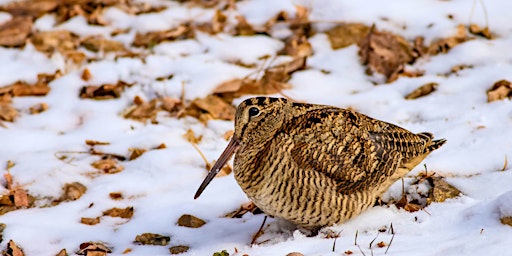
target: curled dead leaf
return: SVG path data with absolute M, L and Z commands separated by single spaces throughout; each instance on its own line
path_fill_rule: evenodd
M 53 0 L 39 0 L 37 1 L 19 1 L 9 2 L 8 4 L 0 6 L 0 10 L 7 12 L 14 16 L 29 16 L 35 19 L 45 14 L 53 11 L 57 8 L 58 2 Z
M 14 121 L 19 114 L 17 110 L 9 104 L 5 103 L 0 103 L 0 120 L 1 120 L 9 122 L 14 122 Z
M 123 199 L 123 196 L 121 192 L 111 192 L 110 194 L 109 192 L 109 197 L 114 200 L 119 200 Z
M 128 219 L 132 218 L 134 212 L 134 208 L 130 206 L 129 207 L 123 208 L 112 208 L 105 211 L 103 213 L 104 216 L 117 217 Z
M 57 30 L 55 31 L 44 31 L 36 32 L 30 39 L 36 50 L 50 54 L 56 51 L 60 52 L 62 54 L 74 50 L 76 50 L 79 43 L 79 37 L 66 30 Z
M 332 49 L 336 49 L 343 48 L 349 46 L 353 44 L 357 44 L 366 37 L 371 28 L 364 24 L 360 23 L 346 23 L 337 26 L 325 32 L 326 33 L 331 44 Z
M 457 30 L 456 34 L 451 37 L 440 39 L 433 42 L 428 48 L 428 54 L 433 55 L 435 55 L 441 53 L 445 53 L 449 51 L 449 50 L 457 45 L 467 41 L 471 39 L 467 36 L 467 35 L 465 26 L 461 24 L 457 26 Z
M 61 198 L 62 201 L 73 201 L 78 199 L 87 191 L 87 187 L 86 187 L 82 184 L 78 182 L 74 182 L 72 183 L 65 184 L 65 185 L 63 189 L 64 193 L 62 197 Z
M 33 23 L 32 18 L 28 16 L 14 16 L 12 19 L 0 25 L 0 46 L 13 47 L 19 47 L 24 45 L 27 38 L 31 31 Z
M 103 159 L 101 159 L 92 163 L 91 166 L 97 169 L 101 170 L 106 173 L 111 174 L 117 173 L 122 171 L 123 169 L 124 171 L 124 167 L 118 164 L 116 158 L 107 157 Z
M 213 119 L 233 120 L 235 115 L 235 107 L 232 105 L 226 102 L 219 97 L 211 94 L 203 98 L 197 98 L 190 104 L 189 108 L 195 108 L 199 111 L 199 115 L 206 113 L 210 114 Z M 189 113 L 186 109 L 184 113 Z M 198 119 L 201 116 L 197 116 Z
M 196 136 L 193 130 L 192 129 L 188 129 L 186 133 L 183 136 L 188 142 L 196 144 L 200 142 L 202 139 L 202 135 Z
M 98 217 L 94 218 L 90 218 L 82 217 L 80 222 L 83 224 L 88 225 L 95 225 L 100 223 L 100 218 Z
M 177 225 L 180 226 L 192 228 L 198 228 L 202 226 L 207 223 L 205 221 L 199 218 L 189 214 L 183 214 L 178 220 Z
M 100 86 L 91 85 L 82 87 L 79 94 L 80 98 L 86 98 L 100 100 L 108 99 L 119 98 L 125 87 L 128 87 L 132 85 L 127 83 L 123 81 L 119 81 L 115 84 L 104 84 Z
M 63 249 L 59 251 L 56 255 L 57 256 L 67 256 L 68 254 L 66 250 L 67 249 Z
M 169 41 L 189 39 L 194 38 L 194 32 L 189 24 L 182 24 L 177 27 L 169 30 L 161 31 L 154 31 L 143 34 L 141 33 L 137 33 L 133 42 L 132 45 L 136 47 L 144 47 L 149 48 L 164 41 Z
M 491 88 L 487 90 L 488 102 L 492 102 L 498 100 L 502 100 L 506 98 L 512 98 L 512 84 L 510 81 L 506 80 L 500 80 L 496 82 L 495 82 Z
M 86 255 L 88 256 L 92 255 L 97 256 L 102 255 L 106 256 L 106 253 L 111 253 L 112 249 L 108 247 L 105 243 L 97 242 L 86 242 L 79 245 L 79 251 L 75 252 L 79 255 Z
M 130 161 L 135 159 L 139 157 L 146 152 L 148 151 L 146 149 L 138 148 L 130 148 L 129 150 L 131 153 L 129 157 L 129 159 Z
M 104 145 L 110 145 L 110 142 L 105 142 L 93 140 L 85 140 L 85 144 L 89 146 Z
M 47 110 L 48 108 L 48 104 L 46 103 L 39 103 L 30 107 L 29 110 L 30 114 L 38 114 L 43 112 Z
M 420 97 L 426 96 L 435 91 L 438 86 L 438 83 L 432 82 L 428 83 L 427 83 L 417 88 L 404 97 L 406 98 L 405 99 L 411 100 L 412 99 L 416 99 Z
M 137 235 L 134 242 L 139 243 L 143 245 L 155 245 L 164 246 L 168 244 L 170 240 L 170 236 L 166 236 L 158 234 L 150 233 L 144 233 L 140 235 Z
M 482 28 L 476 24 L 470 24 L 469 27 L 469 31 L 471 34 L 481 36 L 489 40 L 494 38 L 491 32 L 490 31 L 488 26 Z
M 169 252 L 172 254 L 179 254 L 187 252 L 190 248 L 189 246 L 183 245 L 176 245 L 178 246 L 173 246 L 169 248 Z
M 25 255 L 20 247 L 12 240 L 10 240 L 7 245 L 7 247 L 5 251 L 3 253 L 4 255 L 13 256 L 23 256 Z
M 87 49 L 88 50 L 94 52 L 100 52 L 98 51 L 107 52 L 123 52 L 127 50 L 124 45 L 123 43 L 117 41 L 106 39 L 101 36 L 90 36 L 81 40 L 80 45 Z
M 397 79 L 399 73 L 403 71 L 404 65 L 413 61 L 416 56 L 415 55 L 409 42 L 402 37 L 389 32 L 383 32 L 379 31 L 373 26 L 372 26 L 366 36 L 359 43 L 359 54 L 362 64 L 367 66 L 367 72 L 371 74 L 375 72 L 384 75 L 386 78 L 388 83 Z
M 91 71 L 87 68 L 85 68 L 82 73 L 81 78 L 81 79 L 85 81 L 89 81 L 92 77 L 92 75 Z

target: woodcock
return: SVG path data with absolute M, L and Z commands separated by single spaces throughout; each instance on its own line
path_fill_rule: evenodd
M 196 199 L 234 153 L 234 176 L 245 193 L 262 211 L 269 215 L 287 220 L 302 228 L 316 233 L 322 227 L 342 223 L 370 207 L 396 181 L 403 177 L 430 153 L 443 145 L 446 140 L 433 140 L 433 135 L 425 132 L 416 134 L 392 124 L 372 118 L 351 110 L 322 105 L 296 103 L 280 98 L 258 97 L 245 100 L 237 107 L 234 134 L 227 147 L 214 165 L 196 193 Z

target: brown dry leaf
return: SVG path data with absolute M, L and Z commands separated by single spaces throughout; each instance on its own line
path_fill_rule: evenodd
M 13 107 L 12 107 L 10 103 L 0 103 L 0 120 L 6 121 L 9 122 L 13 122 L 15 119 L 19 114 L 17 110 Z
M 87 187 L 86 187 L 82 184 L 78 182 L 72 182 L 74 183 L 69 183 L 64 185 L 63 190 L 63 194 L 60 199 L 60 201 L 73 201 L 78 199 L 87 191 Z
M 110 142 L 105 142 L 93 140 L 85 140 L 85 144 L 92 147 L 92 146 L 101 145 L 110 145 Z
M 85 81 L 89 81 L 92 77 L 92 74 L 88 68 L 85 68 L 82 73 L 81 78 L 81 79 Z
M 193 130 L 192 129 L 188 129 L 186 133 L 183 136 L 188 142 L 196 144 L 200 142 L 202 139 L 202 135 L 196 136 Z
M 158 103 L 158 99 L 154 99 L 149 102 L 145 102 L 139 103 L 135 101 L 135 104 L 130 106 L 126 109 L 123 112 L 123 117 L 126 118 L 133 119 L 138 121 L 155 120 L 157 114 L 161 109 Z M 141 100 L 140 97 L 139 100 Z
M 23 256 L 25 255 L 19 246 L 12 240 L 11 239 L 7 245 L 7 246 L 6 250 L 3 251 L 3 255 L 10 256 Z
M 30 107 L 29 110 L 30 114 L 38 114 L 43 112 L 47 110 L 49 106 L 48 105 L 47 103 L 39 103 Z
M 134 208 L 130 206 L 123 209 L 121 208 L 112 208 L 105 211 L 103 213 L 104 216 L 117 217 L 128 219 L 129 219 L 133 216 L 134 210 Z
M 89 256 L 94 255 L 94 256 L 99 255 L 97 256 L 101 255 L 106 256 L 106 253 L 111 253 L 112 249 L 107 246 L 103 243 L 99 242 L 87 242 L 80 244 L 78 252 L 75 252 L 79 255 L 85 255 Z
M 56 51 L 63 53 L 77 49 L 79 37 L 66 30 L 59 30 L 57 31 L 44 31 L 38 32 L 31 37 L 31 41 L 37 50 L 43 52 L 50 54 Z
M 67 256 L 68 254 L 66 250 L 67 249 L 63 249 L 57 254 L 55 255 L 58 256 Z
M 82 217 L 80 222 L 83 224 L 88 225 L 95 225 L 100 223 L 100 219 L 99 217 L 93 218 Z
M 128 150 L 132 152 L 131 153 L 128 160 L 130 161 L 135 159 L 139 157 L 146 152 L 148 151 L 146 149 L 136 148 L 131 148 Z
M 286 55 L 289 55 L 295 58 L 299 58 L 312 56 L 313 52 L 312 47 L 307 38 L 304 34 L 299 36 L 293 36 L 286 40 L 285 43 L 285 48 L 284 48 L 282 53 Z
M 501 223 L 507 225 L 512 226 L 512 216 L 504 216 L 500 218 Z
M 13 47 L 17 47 L 24 46 L 27 38 L 31 31 L 33 23 L 32 18 L 27 16 L 14 16 L 11 20 L 4 23 L 0 25 L 0 46 Z
M 458 25 L 456 34 L 455 35 L 451 37 L 438 40 L 432 43 L 428 48 L 428 54 L 433 55 L 435 55 L 441 53 L 445 53 L 449 51 L 449 50 L 457 45 L 467 41 L 470 40 L 466 32 L 466 30 L 465 26 L 461 24 L 462 25 Z
M 346 47 L 353 44 L 357 44 L 367 36 L 370 31 L 370 27 L 364 24 L 360 23 L 346 23 L 337 26 L 325 32 L 327 35 L 331 44 L 332 49 L 337 49 Z
M 491 88 L 487 90 L 487 92 L 488 102 L 492 102 L 498 100 L 502 100 L 506 98 L 512 98 L 512 84 L 510 81 L 506 80 L 500 80 L 496 82 L 495 82 Z
M 432 82 L 425 84 L 414 90 L 404 97 L 408 100 L 415 99 L 428 95 L 433 92 L 437 89 L 438 83 Z
M 90 36 L 81 40 L 80 45 L 87 49 L 88 50 L 94 52 L 100 52 L 98 51 L 107 52 L 123 52 L 127 50 L 124 45 L 120 42 L 103 38 L 103 36 Z
M 190 248 L 189 246 L 183 245 L 176 245 L 178 246 L 173 246 L 169 248 L 170 255 L 171 254 L 179 254 L 187 252 Z
M 177 27 L 169 30 L 161 31 L 156 31 L 145 33 L 146 34 L 137 33 L 133 42 L 132 45 L 136 47 L 141 47 L 150 48 L 164 41 L 169 41 L 189 39 L 194 38 L 195 35 L 194 32 L 189 24 L 182 24 Z
M 179 219 L 177 223 L 178 226 L 182 226 L 192 228 L 198 228 L 202 226 L 207 223 L 205 221 L 192 215 L 188 214 L 183 214 Z
M 469 27 L 469 32 L 472 34 L 479 36 L 481 36 L 488 39 L 492 39 L 494 38 L 491 32 L 490 31 L 488 26 L 481 28 L 476 24 L 470 24 Z
M 382 248 L 386 246 L 386 243 L 384 241 L 380 241 L 382 242 L 377 243 L 377 246 L 380 248 Z
M 166 236 L 158 234 L 150 233 L 144 233 L 140 235 L 137 235 L 134 242 L 139 243 L 143 245 L 155 245 L 164 246 L 168 244 L 170 240 L 170 236 Z
M 159 149 L 163 149 L 167 148 L 166 144 L 165 143 L 161 143 L 161 144 L 154 148 L 152 149 L 158 150 Z
M 0 88 L 0 95 L 10 94 L 9 95 L 18 97 L 21 96 L 45 96 L 50 90 L 49 83 L 55 79 L 61 76 L 59 69 L 53 74 L 48 74 L 42 73 L 38 74 L 36 84 L 29 84 L 24 81 L 18 81 L 10 85 L 6 86 Z
M 348 250 L 343 253 L 346 255 L 351 255 L 354 253 L 352 251 Z
M 410 63 L 414 60 L 415 55 L 410 44 L 403 37 L 387 32 L 381 32 L 376 29 L 374 25 L 372 27 L 364 39 L 359 42 L 360 49 L 359 54 L 363 65 L 367 65 L 367 72 L 371 74 L 375 72 L 379 73 L 385 76 L 388 82 L 392 82 L 398 78 L 398 74 L 402 71 L 405 64 Z
M 223 137 L 226 141 L 230 139 L 233 135 L 234 134 L 234 130 L 230 130 L 226 132 L 225 132 L 223 136 Z
M 235 36 L 250 36 L 256 34 L 256 32 L 252 25 L 248 23 L 244 16 L 238 15 L 236 18 L 238 22 L 235 28 Z
M 292 252 L 290 253 L 289 253 L 285 256 L 303 256 L 305 255 L 299 252 Z
M 19 207 L 17 208 L 24 207 L 29 207 L 30 205 L 29 198 L 26 190 L 21 187 L 15 187 L 11 192 L 13 195 L 14 202 L 14 206 Z
M 236 111 L 234 106 L 226 102 L 221 98 L 217 96 L 210 94 L 204 98 L 200 98 L 193 100 L 189 107 L 190 108 L 196 108 L 211 115 L 215 119 L 229 120 L 233 120 L 235 115 L 235 111 Z
M 88 98 L 90 99 L 101 100 L 119 98 L 125 87 L 128 87 L 132 85 L 127 83 L 123 81 L 119 81 L 115 84 L 105 84 L 100 86 L 96 86 L 92 85 L 82 87 L 79 94 L 80 98 Z
M 116 158 L 107 157 L 103 159 L 101 159 L 92 163 L 91 166 L 104 172 L 108 174 L 112 174 L 117 173 L 123 171 L 124 167 L 118 164 Z
M 236 92 L 240 90 L 245 83 L 256 83 L 256 81 L 255 80 L 245 79 L 241 79 L 237 78 L 235 79 L 229 80 L 218 85 L 213 91 L 214 94 L 229 93 Z
M 114 200 L 119 200 L 123 199 L 123 196 L 121 192 L 111 192 L 110 194 L 109 192 L 109 197 Z
M 39 0 L 35 1 L 18 1 L 10 2 L 6 5 L 0 6 L 0 10 L 7 12 L 14 16 L 30 16 L 34 19 L 38 18 L 46 13 L 50 13 L 56 9 L 59 2 L 54 0 Z
M 473 65 L 465 64 L 459 64 L 461 65 L 456 65 L 451 68 L 450 71 L 452 73 L 456 73 L 460 71 L 465 69 L 469 69 L 473 68 Z
M 462 192 L 456 188 L 448 183 L 443 179 L 440 177 L 436 177 L 432 176 L 429 181 L 432 186 L 432 187 L 431 191 L 429 191 L 429 196 L 427 200 L 427 204 L 429 204 L 433 202 L 443 202 L 447 199 L 453 198 L 459 196 Z

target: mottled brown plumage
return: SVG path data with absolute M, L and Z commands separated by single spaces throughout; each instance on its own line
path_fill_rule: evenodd
M 256 205 L 267 214 L 285 219 L 303 228 L 315 231 L 324 226 L 342 223 L 373 205 L 376 199 L 384 193 L 393 183 L 404 176 L 431 152 L 444 144 L 445 140 L 433 140 L 431 133 L 421 133 L 415 134 L 395 125 L 374 119 L 362 114 L 346 109 L 322 105 L 296 103 L 280 98 L 257 97 L 245 100 L 238 106 L 235 121 L 235 132 L 229 144 L 196 193 L 196 199 L 232 154 L 236 152 L 234 163 L 234 175 L 241 188 Z

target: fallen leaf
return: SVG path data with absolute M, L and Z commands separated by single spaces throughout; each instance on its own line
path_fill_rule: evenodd
M 159 149 L 163 149 L 167 148 L 166 144 L 164 143 L 162 143 L 153 149 L 157 150 Z
M 90 36 L 85 38 L 81 40 L 80 45 L 87 49 L 88 50 L 94 52 L 123 52 L 127 50 L 124 45 L 123 43 L 117 41 L 106 39 L 101 36 L 96 35 L 94 36 Z
M 196 136 L 195 135 L 194 131 L 192 129 L 188 129 L 186 133 L 183 136 L 188 142 L 196 144 L 200 142 L 202 138 L 202 135 Z
M 113 192 L 109 193 L 110 198 L 114 200 L 119 200 L 123 199 L 123 196 L 121 192 Z
M 359 42 L 359 54 L 362 64 L 367 66 L 367 71 L 370 75 L 375 72 L 384 75 L 386 78 L 388 83 L 397 79 L 400 72 L 402 72 L 404 65 L 413 61 L 415 57 L 409 42 L 402 37 L 391 33 L 378 31 L 373 25 L 372 27 L 364 39 Z
M 492 39 L 494 38 L 490 31 L 488 26 L 487 26 L 483 28 L 480 27 L 476 24 L 470 24 L 469 27 L 469 32 L 472 34 L 479 36 L 481 36 L 488 39 Z
M 13 47 L 17 47 L 24 46 L 27 38 L 31 31 L 33 23 L 32 18 L 28 16 L 14 16 L 12 19 L 0 25 L 0 46 Z
M 128 150 L 132 152 L 131 153 L 128 160 L 130 161 L 135 159 L 139 157 L 146 152 L 148 151 L 146 149 L 136 148 L 131 148 Z
M 501 223 L 507 225 L 512 226 L 512 216 L 505 216 L 500 218 Z
M 103 159 L 101 159 L 92 163 L 91 166 L 104 172 L 110 174 L 112 174 L 120 172 L 124 170 L 124 167 L 118 164 L 115 158 L 107 157 Z
M 194 38 L 194 33 L 189 24 L 182 24 L 177 27 L 169 30 L 161 31 L 154 31 L 143 34 L 139 33 L 136 34 L 132 45 L 136 47 L 141 47 L 150 48 L 164 41 L 169 41 L 189 39 Z
M 437 89 L 438 83 L 432 82 L 425 84 L 414 90 L 404 97 L 408 100 L 415 99 L 416 99 L 427 95 L 433 92 Z
M 30 114 L 38 114 L 43 112 L 47 110 L 48 108 L 48 104 L 46 103 L 39 103 L 30 107 L 29 110 Z
M 17 110 L 9 104 L 4 103 L 0 103 L 0 120 L 6 121 L 9 122 L 13 122 L 19 114 Z
M 235 36 L 250 36 L 256 34 L 256 32 L 252 25 L 248 23 L 244 16 L 239 15 L 235 17 L 238 22 L 235 28 Z
M 428 48 L 428 54 L 433 55 L 435 55 L 441 53 L 445 53 L 449 51 L 449 50 L 457 45 L 467 41 L 471 39 L 467 36 L 467 35 L 465 26 L 461 24 L 462 25 L 458 25 L 456 34 L 454 36 L 437 40 L 432 43 Z
M 40 0 L 36 1 L 19 1 L 9 2 L 8 4 L 0 6 L 0 10 L 9 13 L 14 16 L 30 16 L 34 19 L 38 18 L 43 15 L 47 13 L 51 13 L 53 11 L 57 8 L 58 2 L 53 0 Z
M 164 246 L 168 244 L 170 240 L 170 236 L 166 236 L 158 234 L 148 233 L 144 233 L 140 235 L 137 235 L 134 242 L 139 243 L 143 245 L 155 245 Z
M 210 114 L 214 119 L 230 120 L 234 120 L 235 112 L 235 107 L 232 105 L 224 101 L 219 97 L 211 94 L 203 98 L 199 98 L 192 101 L 191 106 L 200 109 L 200 110 Z
M 29 200 L 28 195 L 26 190 L 20 187 L 15 187 L 12 192 L 14 200 L 14 205 L 19 208 L 22 207 L 29 207 Z
M 79 94 L 80 98 L 84 98 L 100 100 L 119 98 L 125 87 L 128 87 L 132 85 L 127 83 L 123 81 L 119 81 L 115 84 L 104 84 L 100 86 L 91 85 L 82 87 Z
M 172 254 L 180 254 L 188 251 L 190 248 L 189 246 L 181 245 L 176 245 L 178 246 L 173 246 L 169 248 L 169 252 Z
M 347 255 L 351 255 L 354 253 L 352 251 L 348 250 L 343 253 Z
M 332 49 L 336 49 L 343 48 L 349 46 L 353 44 L 357 44 L 367 36 L 370 31 L 370 27 L 364 24 L 360 23 L 346 23 L 337 26 L 325 32 L 326 33 L 331 44 Z
M 289 38 L 285 41 L 285 46 L 282 53 L 286 55 L 289 55 L 295 58 L 295 59 L 299 58 L 308 57 L 313 55 L 313 51 L 312 47 L 307 38 L 304 34 L 300 36 L 293 36 Z
M 192 215 L 188 214 L 183 214 L 178 220 L 177 225 L 191 228 L 198 228 L 202 226 L 207 223 L 205 221 Z
M 78 199 L 87 191 L 87 187 L 82 184 L 78 182 L 74 182 L 72 183 L 68 183 L 64 185 L 63 189 L 64 193 L 61 198 L 61 201 L 73 201 Z
M 134 208 L 130 206 L 131 207 L 121 208 L 112 208 L 105 211 L 103 213 L 104 216 L 117 217 L 128 219 L 129 219 L 133 216 L 134 210 Z
M 290 253 L 289 253 L 285 256 L 303 256 L 305 255 L 299 252 L 292 252 Z
M 23 256 L 25 255 L 19 246 L 12 240 L 10 240 L 7 245 L 7 247 L 5 251 L 3 251 L 3 255 L 10 256 Z
M 492 102 L 498 100 L 502 100 L 506 98 L 512 98 L 512 83 L 507 80 L 500 80 L 496 82 L 495 82 L 491 88 L 487 90 L 488 102 Z
M 79 43 L 79 37 L 66 30 L 55 30 L 53 31 L 44 31 L 36 32 L 30 39 L 36 50 L 50 54 L 51 54 L 57 51 L 63 54 L 70 51 L 76 50 Z
M 386 246 L 386 243 L 383 241 L 379 241 L 381 242 L 377 243 L 377 246 L 380 248 L 382 248 Z
M 434 202 L 443 202 L 447 199 L 453 198 L 458 196 L 461 194 L 460 190 L 459 190 L 445 181 L 445 180 L 440 177 L 431 177 L 431 181 L 429 181 L 431 184 L 432 188 L 430 192 L 429 191 L 429 196 L 427 200 L 427 204 Z
M 80 222 L 83 224 L 88 225 L 95 225 L 100 223 L 100 218 L 98 217 L 94 218 L 90 218 L 82 217 Z
M 57 256 L 68 256 L 68 254 L 66 250 L 67 249 L 62 249 L 63 250 L 60 250 L 58 254 L 55 255 Z
M 222 252 L 214 252 L 212 256 L 227 256 L 231 255 L 225 250 L 220 251 Z
M 230 130 L 226 132 L 225 132 L 223 136 L 223 137 L 226 141 L 230 139 L 233 135 L 234 134 L 234 130 Z
M 112 251 L 113 250 L 103 243 L 99 242 L 87 242 L 80 244 L 78 252 L 75 252 L 79 255 L 85 255 L 90 256 L 92 255 L 97 256 L 101 255 L 106 256 L 106 253 L 111 253 Z
M 82 73 L 81 78 L 81 79 L 85 81 L 89 81 L 92 77 L 92 75 L 91 71 L 87 68 L 85 68 Z

